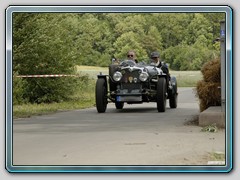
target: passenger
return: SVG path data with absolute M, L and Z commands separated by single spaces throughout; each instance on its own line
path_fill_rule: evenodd
M 156 51 L 151 53 L 151 57 L 149 58 L 151 58 L 151 62 L 154 63 L 155 66 L 162 69 L 162 71 L 166 74 L 168 78 L 167 79 L 167 84 L 169 84 L 168 80 L 169 82 L 170 80 L 170 76 L 168 67 L 165 63 L 161 62 L 160 57 L 160 56 L 159 52 Z

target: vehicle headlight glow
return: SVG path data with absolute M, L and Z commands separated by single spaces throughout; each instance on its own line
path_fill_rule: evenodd
M 143 72 L 139 75 L 139 79 L 144 82 L 145 81 L 147 80 L 149 75 L 147 74 L 149 73 Z
M 120 81 L 122 77 L 122 73 L 118 71 L 116 71 L 113 75 L 114 82 L 115 81 Z

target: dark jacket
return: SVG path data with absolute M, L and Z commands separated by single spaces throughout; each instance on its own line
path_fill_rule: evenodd
M 160 62 L 158 66 L 157 67 L 162 69 L 162 70 L 165 74 L 169 75 L 169 71 L 168 66 L 164 63 Z

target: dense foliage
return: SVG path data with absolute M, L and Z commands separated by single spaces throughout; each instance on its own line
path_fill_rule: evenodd
M 13 68 L 14 74 L 26 75 L 31 74 L 75 74 L 75 65 L 84 65 L 107 66 L 113 57 L 120 59 L 126 58 L 126 52 L 131 49 L 135 50 L 137 54 L 138 60 L 148 60 L 150 52 L 158 50 L 166 63 L 169 63 L 171 69 L 176 70 L 199 70 L 203 64 L 211 59 L 218 57 L 220 53 L 219 43 L 213 44 L 212 41 L 219 36 L 220 20 L 224 19 L 224 13 L 138 13 L 13 13 Z M 21 92 L 24 98 L 31 102 L 51 102 L 65 100 L 69 95 L 74 93 L 76 79 L 72 78 L 62 78 L 46 79 L 28 79 L 24 80 L 24 86 L 18 83 L 15 83 L 22 89 Z

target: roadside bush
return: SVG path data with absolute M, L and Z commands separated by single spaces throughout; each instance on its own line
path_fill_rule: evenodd
M 213 82 L 220 83 L 221 79 L 221 74 L 220 59 L 215 59 L 217 60 L 213 60 L 207 63 L 202 67 L 201 71 L 203 75 L 203 80 L 206 82 Z
M 24 88 L 26 85 L 26 81 L 24 79 L 16 77 L 18 74 L 14 72 L 13 75 L 13 88 L 12 86 L 13 94 L 13 105 L 19 105 L 24 103 L 28 101 L 28 99 L 24 99 L 24 94 L 25 90 Z
M 75 83 L 74 93 L 71 96 L 70 95 L 68 100 L 74 102 L 80 102 L 85 101 L 91 99 L 93 99 L 92 95 L 94 94 L 95 80 L 92 79 L 88 76 L 90 75 L 82 75 L 80 74 L 78 78 L 75 78 L 76 82 Z
M 204 64 L 204 65 L 201 70 L 201 71 L 203 75 L 203 80 L 199 81 L 198 81 L 196 89 L 196 95 L 199 99 L 200 103 L 200 112 L 204 111 L 206 109 L 211 106 L 220 106 L 221 104 L 221 88 L 220 90 L 221 84 L 220 64 L 220 60 L 219 59 L 215 59 L 217 60 L 210 61 Z
M 57 102 L 57 103 L 65 101 L 71 100 L 74 94 L 78 93 L 83 87 L 87 86 L 89 80 L 88 76 L 82 76 L 78 77 L 69 77 L 51 78 L 53 77 L 47 78 L 31 78 L 27 79 L 27 83 L 26 90 L 23 96 L 29 98 L 29 102 L 32 103 L 50 103 Z
M 28 97 L 30 103 L 45 103 L 60 102 L 66 100 L 69 95 L 69 94 L 73 93 L 72 91 L 71 84 L 75 83 L 72 83 L 72 79 L 68 77 L 64 77 L 62 78 L 31 78 L 27 79 L 27 83 L 26 91 L 24 95 L 24 97 Z

